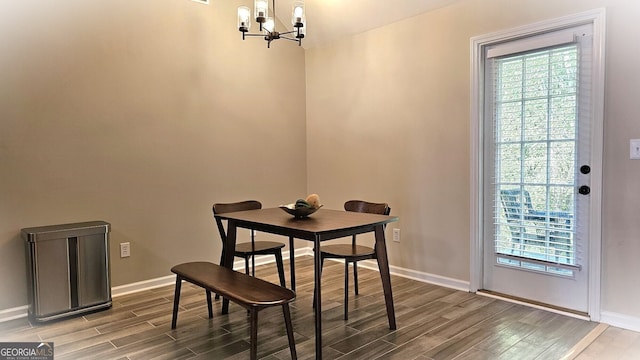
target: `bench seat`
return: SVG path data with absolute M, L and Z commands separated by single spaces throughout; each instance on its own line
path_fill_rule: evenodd
M 251 359 L 257 359 L 257 315 L 260 310 L 273 306 L 282 306 L 292 359 L 296 359 L 295 344 L 289 306 L 289 303 L 295 299 L 296 294 L 291 290 L 263 280 L 208 262 L 187 262 L 175 266 L 170 270 L 176 274 L 176 281 L 171 329 L 176 329 L 180 294 L 182 281 L 187 281 L 206 290 L 209 318 L 213 317 L 211 298 L 211 291 L 247 309 L 251 319 Z

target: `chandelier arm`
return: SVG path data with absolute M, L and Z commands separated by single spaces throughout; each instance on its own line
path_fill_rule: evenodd
M 257 33 L 244 33 L 244 36 L 249 36 L 247 37 L 251 36 L 255 37 L 258 36 L 262 37 L 266 36 L 265 34 Z
M 282 36 L 282 35 L 281 33 L 280 39 L 284 39 L 292 41 L 299 42 L 300 39 L 296 39 L 288 37 Z

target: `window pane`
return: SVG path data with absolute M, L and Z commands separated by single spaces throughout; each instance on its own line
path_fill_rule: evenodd
M 500 142 L 512 142 L 521 140 L 522 112 L 520 101 L 515 103 L 504 103 L 499 106 L 499 112 L 500 122 L 498 138 L 500 139 Z
M 544 97 L 548 95 L 549 73 L 549 56 L 548 52 L 538 53 L 539 54 L 530 55 L 525 58 L 525 96 L 527 98 Z
M 575 194 L 572 186 L 569 187 L 565 186 L 550 186 L 549 191 L 549 211 L 555 212 L 562 211 L 574 214 L 574 210 Z
M 499 164 L 500 168 L 498 181 L 501 183 L 519 183 L 521 180 L 521 157 L 520 144 L 500 144 L 497 153 L 499 157 Z
M 567 96 L 556 97 L 551 99 L 551 103 L 550 114 L 551 114 L 550 125 L 553 130 L 550 134 L 550 139 L 574 139 L 576 136 L 576 129 L 575 125 L 577 117 L 577 104 L 575 95 L 569 95 Z
M 549 166 L 550 174 L 550 183 L 555 184 L 560 184 L 573 185 L 575 173 L 574 167 L 575 151 L 575 143 L 572 141 L 566 141 L 564 142 L 555 142 L 550 144 L 550 162 Z
M 547 143 L 524 143 L 524 170 L 523 179 L 524 183 L 547 183 Z
M 536 186 L 530 185 L 525 189 L 530 193 L 532 208 L 533 209 L 543 210 L 546 209 L 547 197 L 547 189 L 546 185 L 540 185 Z
M 578 58 L 577 47 L 571 47 L 569 48 L 552 51 L 550 64 L 551 90 L 551 95 L 562 95 L 575 94 L 577 87 L 577 66 L 576 66 Z
M 524 139 L 529 141 L 542 140 L 546 140 L 548 131 L 547 127 L 548 101 L 546 98 L 540 99 L 526 101 L 525 106 L 525 118 L 526 120 L 524 125 L 525 129 L 524 134 Z
M 500 74 L 497 98 L 502 102 L 518 100 L 522 99 L 522 72 L 523 62 L 521 57 L 517 57 L 500 63 L 499 72 Z

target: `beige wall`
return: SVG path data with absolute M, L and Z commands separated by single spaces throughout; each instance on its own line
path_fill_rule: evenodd
M 168 275 L 172 264 L 195 259 L 219 260 L 220 242 L 211 213 L 211 203 L 255 198 L 272 207 L 306 195 L 304 49 L 285 43 L 275 43 L 270 50 L 259 38 L 243 42 L 236 26 L 235 11 L 240 1 L 212 1 L 209 6 L 186 0 L 103 0 L 87 1 L 62 0 L 54 1 L 3 1 L 0 5 L 1 80 L 0 89 L 0 310 L 27 304 L 24 248 L 19 229 L 26 227 L 102 219 L 112 224 L 111 245 L 112 286 L 121 285 Z M 119 259 L 119 242 L 131 242 L 132 257 Z
M 470 93 L 470 38 L 518 26 L 602 7 L 607 8 L 607 67 L 604 153 L 602 311 L 640 318 L 640 286 L 637 274 L 640 270 L 640 194 L 637 190 L 640 182 L 640 161 L 629 161 L 628 139 L 640 137 L 640 122 L 637 118 L 640 69 L 639 31 L 640 3 L 622 0 L 581 1 L 567 0 L 518 1 L 506 0 L 470 0 L 306 51 L 306 57 L 309 190 L 320 193 L 328 206 L 339 207 L 348 197 L 390 202 L 393 214 L 400 216 L 400 222 L 391 225 L 401 229 L 401 243 L 389 243 L 390 264 L 417 271 L 467 281 L 470 275 L 469 260 L 470 134 L 469 115 Z
M 256 197 L 271 207 L 309 192 L 318 192 L 327 208 L 340 208 L 346 199 L 357 198 L 389 202 L 402 230 L 402 243 L 389 243 L 391 265 L 465 281 L 469 279 L 469 136 L 469 41 L 471 37 L 599 7 L 607 7 L 607 61 L 604 167 L 602 311 L 640 318 L 640 280 L 634 275 L 640 271 L 640 194 L 636 191 L 640 173 L 640 162 L 628 160 L 628 138 L 640 138 L 640 122 L 636 119 L 640 52 L 638 48 L 640 5 L 628 0 L 543 0 L 539 1 L 471 0 L 307 51 L 280 42 L 268 51 L 258 39 L 241 42 L 235 27 L 234 11 L 239 1 L 214 1 L 208 6 L 185 0 L 93 1 L 60 0 L 50 5 L 45 1 L 3 2 L 0 7 L 2 81 L 0 95 L 0 310 L 26 304 L 23 243 L 18 234 L 22 227 L 100 219 L 112 222 L 112 273 L 114 286 L 164 276 L 173 263 L 198 258 L 216 259 L 220 249 L 210 211 L 211 202 Z M 117 243 L 131 241 L 133 257 L 120 260 Z

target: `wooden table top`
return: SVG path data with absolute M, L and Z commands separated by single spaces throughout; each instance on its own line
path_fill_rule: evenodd
M 299 239 L 312 240 L 317 236 L 322 240 L 326 240 L 356 234 L 372 231 L 374 227 L 383 225 L 387 223 L 398 221 L 398 217 L 383 215 L 326 209 L 322 208 L 306 218 L 296 218 L 279 208 L 266 208 L 264 209 L 218 214 L 216 216 L 222 219 L 235 221 L 237 227 L 249 228 L 270 233 L 291 236 Z

